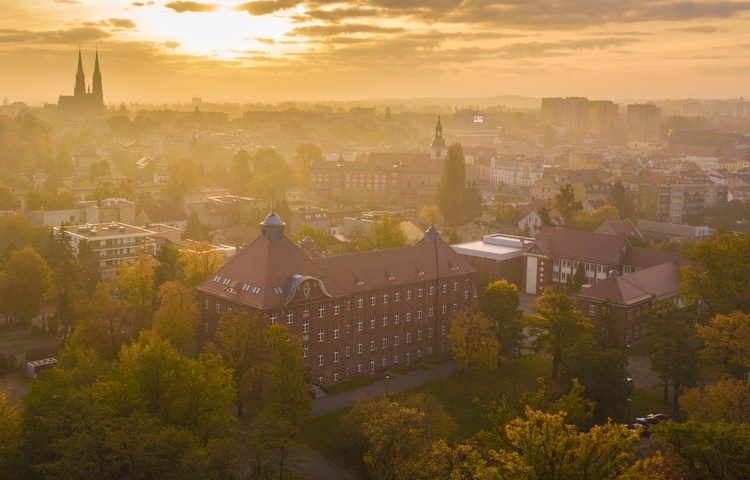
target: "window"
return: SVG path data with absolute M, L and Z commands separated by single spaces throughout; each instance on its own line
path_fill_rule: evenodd
M 589 314 L 591 315 L 595 315 L 596 313 L 596 305 L 592 304 L 589 307 Z
M 220 305 L 217 300 L 217 302 L 215 308 L 216 313 L 220 313 L 221 309 Z
M 422 319 L 423 314 L 422 307 L 418 307 L 417 310 L 417 318 L 418 320 Z
M 412 316 L 411 311 L 407 311 L 406 314 L 406 322 L 410 322 Z
M 459 311 L 458 310 L 458 304 L 457 302 L 453 302 L 453 312 Z
M 357 330 L 361 332 L 362 330 L 363 332 L 363 319 L 359 318 L 361 319 L 358 319 Z
M 305 318 L 306 319 L 303 319 L 302 329 L 302 333 L 308 333 L 309 331 L 309 319 Z
M 442 325 L 441 328 L 441 335 L 446 335 L 446 331 L 447 329 L 446 325 Z
M 388 339 L 384 337 L 381 342 L 383 350 L 384 349 L 388 347 Z
M 428 317 L 433 317 L 434 315 L 434 307 L 431 305 L 428 310 Z
M 339 374 L 338 372 L 334 372 L 333 374 L 333 378 L 334 382 L 338 382 L 339 380 Z
M 333 337 L 334 339 L 338 339 L 339 337 L 339 326 L 337 325 L 333 327 Z
M 432 338 L 433 336 L 433 328 L 429 328 L 428 331 L 428 338 Z
M 453 290 L 456 291 L 458 290 L 458 282 L 459 284 L 458 280 L 454 280 L 453 286 Z
M 468 299 L 469 297 L 469 291 L 467 288 L 464 293 L 464 299 Z
M 423 297 L 423 288 L 424 287 L 420 286 L 418 288 L 418 296 L 419 298 Z
M 387 366 L 387 360 L 384 356 L 382 359 L 382 366 L 385 367 Z
M 376 317 L 372 316 L 370 318 L 370 328 L 373 329 L 375 328 L 375 318 Z
M 324 329 L 322 328 L 320 328 L 318 332 L 318 342 L 323 342 L 324 340 Z
M 363 344 L 362 342 L 358 342 L 358 354 L 362 354 L 363 352 Z
M 304 344 L 303 347 L 303 358 L 308 358 L 309 352 L 309 348 L 308 344 Z
M 377 295 L 373 294 L 371 296 L 371 306 L 375 306 L 376 304 L 376 296 Z
M 422 332 L 420 329 L 417 333 L 417 341 L 421 341 L 422 339 Z
M 205 309 L 209 309 L 209 299 L 205 299 Z
M 320 305 L 318 309 L 318 314 L 319 318 L 323 318 L 325 315 L 325 307 L 324 305 Z
M 347 335 L 350 334 L 351 329 L 350 328 L 350 323 L 348 320 L 346 323 L 346 333 Z
M 399 360 L 399 359 L 398 355 L 395 355 L 394 358 L 394 364 L 398 364 Z
M 360 373 L 363 371 L 363 363 L 361 362 L 359 362 L 357 368 L 357 372 Z
M 289 324 L 293 323 L 293 310 L 288 310 L 287 315 L 287 324 Z
M 385 291 L 382 295 L 384 305 L 388 303 L 388 293 L 386 292 Z
M 446 304 L 444 301 L 441 306 L 441 314 L 446 314 Z
M 309 307 L 305 306 L 302 310 L 303 316 L 308 316 L 309 314 Z
M 410 288 L 408 288 L 406 294 L 407 292 L 407 300 L 410 300 L 412 297 L 412 289 Z
M 394 338 L 394 342 L 392 343 L 396 346 L 399 345 L 399 335 L 395 335 Z
M 333 314 L 335 315 L 339 315 L 340 307 L 339 303 L 337 300 L 333 305 Z
M 338 363 L 339 361 L 339 351 L 337 350 L 336 349 L 333 353 L 333 361 L 334 363 Z
M 363 308 L 363 295 L 359 295 L 358 300 L 358 308 Z
M 347 345 L 345 351 L 346 358 L 347 356 L 348 358 L 351 354 L 351 347 Z
M 435 290 L 434 286 L 430 286 L 429 289 L 429 295 L 432 296 L 434 295 L 435 291 Z
M 442 293 L 447 293 L 448 288 L 447 281 L 443 281 L 442 286 Z
M 411 334 L 412 333 L 408 332 L 406 334 L 406 342 L 407 344 L 411 342 Z
M 394 323 L 397 324 L 399 323 L 400 315 L 399 313 L 395 313 L 394 316 Z
M 387 314 L 384 314 L 382 318 L 382 324 L 383 326 L 387 326 L 388 320 Z
M 324 356 L 323 354 L 319 354 L 318 357 L 318 366 L 323 366 L 324 364 Z
M 417 358 L 421 358 L 421 351 L 422 353 L 421 349 L 417 351 Z
M 372 361 L 370 363 L 370 374 L 374 374 L 375 372 L 375 363 L 376 362 Z
M 351 303 L 350 299 L 346 299 L 346 310 L 349 311 L 351 310 Z
M 277 315 L 278 314 L 275 313 L 271 314 L 270 319 L 271 324 L 273 325 L 277 323 Z
M 395 300 L 395 302 L 399 302 L 400 300 L 400 290 L 396 290 L 394 294 Z
M 375 351 L 375 342 L 374 340 L 370 342 L 370 351 Z

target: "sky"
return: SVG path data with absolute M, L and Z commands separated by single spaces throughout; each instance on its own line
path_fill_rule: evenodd
M 103 0 L 0 0 L 0 99 L 55 103 L 59 95 L 72 95 L 80 46 L 87 83 L 91 82 L 95 52 L 98 48 L 105 103 L 136 102 L 188 102 L 195 95 L 207 102 L 256 102 L 348 100 L 388 98 L 463 97 L 518 95 L 536 97 L 584 96 L 592 100 L 606 99 L 733 98 L 750 95 L 750 1 L 732 0 L 698 1 L 670 0 L 293 0 L 135 1 Z

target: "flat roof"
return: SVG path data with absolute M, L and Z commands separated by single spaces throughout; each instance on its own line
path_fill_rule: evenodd
M 451 245 L 454 250 L 461 255 L 496 260 L 507 260 L 520 257 L 527 248 L 533 243 L 533 239 L 525 237 L 499 234 L 491 234 L 483 237 L 482 240 Z
M 95 223 L 81 225 L 67 226 L 65 228 L 66 234 L 87 238 L 103 238 L 129 236 L 145 236 L 154 235 L 153 231 L 138 227 L 118 222 L 111 222 L 107 223 Z M 55 227 L 56 231 L 60 228 Z

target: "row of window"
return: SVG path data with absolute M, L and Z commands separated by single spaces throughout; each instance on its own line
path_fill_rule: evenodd
M 325 330 L 321 327 L 317 333 L 317 340 L 319 344 L 325 341 Z M 335 326 L 333 329 L 333 339 L 339 339 L 339 327 Z M 441 325 L 441 335 L 446 335 L 447 328 L 446 325 Z M 394 337 L 393 345 L 399 345 L 399 336 L 397 333 Z M 406 343 L 410 343 L 411 339 L 411 333 L 406 332 Z M 433 328 L 428 328 L 428 338 L 432 338 L 433 334 Z M 383 348 L 387 348 L 387 338 L 385 337 L 382 338 Z M 422 340 L 422 332 L 420 329 L 417 333 L 417 340 Z M 375 341 L 371 341 L 371 351 L 375 350 Z M 359 342 L 358 354 L 359 352 L 361 355 L 362 342 Z

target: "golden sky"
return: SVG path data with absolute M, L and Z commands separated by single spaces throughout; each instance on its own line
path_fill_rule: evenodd
M 750 1 L 618 0 L 297 0 L 133 1 L 101 0 L 0 0 L 0 99 L 56 102 L 58 94 L 72 95 L 79 44 L 82 50 L 87 83 L 91 82 L 95 48 L 99 50 L 105 102 L 188 102 L 194 94 L 210 102 L 234 101 L 343 100 L 372 98 L 471 97 L 502 95 L 549 96 L 585 96 L 591 99 L 729 98 L 750 95 Z

